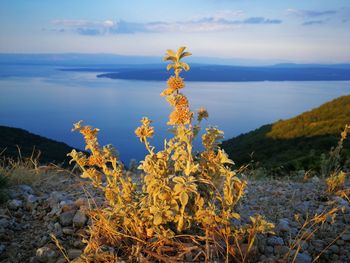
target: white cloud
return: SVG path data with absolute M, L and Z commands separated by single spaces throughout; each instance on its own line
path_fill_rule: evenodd
M 306 10 L 290 8 L 286 10 L 287 14 L 292 15 L 299 17 L 306 17 L 304 18 L 316 17 L 327 16 L 336 14 L 338 12 L 335 10 L 325 10 L 321 11 L 315 10 Z
M 116 22 L 112 20 L 99 21 L 77 20 L 69 20 L 65 19 L 61 20 L 55 20 L 51 21 L 52 26 L 62 27 L 54 30 L 56 31 L 72 31 L 84 35 L 124 34 L 143 33 L 154 33 L 177 32 L 189 33 L 204 32 L 231 31 L 248 24 L 252 25 L 263 24 L 279 24 L 283 22 L 278 19 L 271 19 L 263 17 L 250 17 L 243 19 L 244 13 L 240 10 L 224 10 L 222 11 L 217 11 L 211 15 L 193 18 L 191 20 L 170 22 L 165 21 L 149 22 L 144 23 L 132 22 L 120 20 Z

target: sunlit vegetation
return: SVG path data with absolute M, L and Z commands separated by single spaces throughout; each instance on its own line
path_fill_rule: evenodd
M 322 158 L 320 156 L 328 154 L 330 148 L 338 143 L 340 133 L 343 129 L 346 123 L 350 123 L 350 96 L 344 96 L 324 104 L 317 108 L 291 119 L 280 121 L 270 125 L 266 125 L 254 131 L 239 136 L 223 142 L 222 147 L 237 164 L 245 164 L 249 163 L 253 160 L 261 166 L 268 169 L 279 170 L 283 173 L 295 170 L 313 170 L 321 173 Z M 343 141 L 344 147 L 339 161 L 342 166 L 348 166 L 347 161 L 350 157 L 350 141 Z
M 172 108 L 168 123 L 173 136 L 170 140 L 164 142 L 164 148 L 158 151 L 151 145 L 151 140 L 155 133 L 151 120 L 146 117 L 142 118 L 140 126 L 135 130 L 135 134 L 144 145 L 148 152 L 138 168 L 141 172 L 141 178 L 134 180 L 126 171 L 111 145 L 100 147 L 97 137 L 99 129 L 83 125 L 81 121 L 74 125 L 74 129 L 82 134 L 86 143 L 86 150 L 91 151 L 90 155 L 73 150 L 69 155 L 82 171 L 81 177 L 90 180 L 92 185 L 103 192 L 106 202 L 106 207 L 96 207 L 89 212 L 92 222 L 89 230 L 90 238 L 86 241 L 87 245 L 81 258 L 87 262 L 113 262 L 123 259 L 130 261 L 148 262 L 155 260 L 164 262 L 185 261 L 228 262 L 235 258 L 242 262 L 246 261 L 258 234 L 272 233 L 274 225 L 268 222 L 260 215 L 252 216 L 250 225 L 240 224 L 240 215 L 235 211 L 235 207 L 244 194 L 246 182 L 240 178 L 239 172 L 231 169 L 233 162 L 218 145 L 223 136 L 223 132 L 213 127 L 207 128 L 201 139 L 204 150 L 194 154 L 193 141 L 201 129 L 201 121 L 210 115 L 203 107 L 195 113 L 190 109 L 188 98 L 181 92 L 185 87 L 184 79 L 180 75 L 183 70 L 188 71 L 191 67 L 181 59 L 191 55 L 183 46 L 176 52 L 168 50 L 164 59 L 171 62 L 166 68 L 175 72 L 168 80 L 166 89 L 160 94 L 165 97 Z

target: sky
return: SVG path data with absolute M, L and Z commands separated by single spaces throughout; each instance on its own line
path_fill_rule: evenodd
M 157 56 L 162 55 L 166 49 L 186 46 L 196 56 L 227 58 L 238 58 L 262 60 L 277 60 L 301 63 L 350 63 L 350 0 L 172 0 L 40 0 L 0 0 L 0 53 L 109 53 L 113 54 Z

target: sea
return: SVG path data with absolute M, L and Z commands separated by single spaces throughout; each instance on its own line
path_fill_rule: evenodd
M 118 151 L 121 159 L 127 164 L 131 159 L 142 160 L 146 153 L 144 147 L 135 135 L 134 131 L 138 126 L 142 117 L 146 116 L 150 118 L 155 129 L 155 134 L 150 143 L 159 150 L 164 146 L 164 139 L 170 139 L 172 135 L 168 130 L 170 127 L 166 125 L 171 109 L 164 97 L 159 96 L 167 83 L 160 81 L 140 81 L 97 78 L 97 72 L 85 72 L 61 71 L 62 67 L 42 65 L 0 65 L 0 125 L 22 128 L 39 135 L 55 140 L 64 142 L 71 146 L 84 150 L 84 143 L 80 134 L 72 132 L 73 123 L 82 120 L 87 124 L 100 129 L 99 140 L 101 145 L 112 144 Z M 319 106 L 324 103 L 340 96 L 350 94 L 350 81 L 264 81 L 262 82 L 187 82 L 183 92 L 189 99 L 192 111 L 202 107 L 206 108 L 209 113 L 209 119 L 203 122 L 202 133 L 207 127 L 214 126 L 225 132 L 226 139 L 254 130 L 265 124 L 292 117 Z M 200 150 L 200 135 L 195 142 L 196 148 Z

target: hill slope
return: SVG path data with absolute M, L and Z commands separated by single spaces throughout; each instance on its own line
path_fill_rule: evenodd
M 27 131 L 22 129 L 3 126 L 0 126 L 0 152 L 3 152 L 2 156 L 13 158 L 17 158 L 19 154 L 18 151 L 17 144 L 20 149 L 22 157 L 31 157 L 34 148 L 36 153 L 39 151 L 41 152 L 39 159 L 41 163 L 50 163 L 48 162 L 60 163 L 64 162 L 67 163 L 68 159 L 66 155 L 70 152 L 73 148 L 64 143 L 55 141 L 38 135 L 33 134 Z
M 340 133 L 346 124 L 350 124 L 350 96 L 342 96 L 319 107 L 290 119 L 279 121 L 273 124 L 263 126 L 258 129 L 223 142 L 222 146 L 229 155 L 238 164 L 248 163 L 252 160 L 259 162 L 263 166 L 268 168 L 283 167 L 289 170 L 308 169 L 319 169 L 320 158 L 321 154 L 329 152 L 330 148 L 336 145 L 340 137 Z M 345 143 L 344 155 L 350 158 L 350 144 L 348 139 Z

